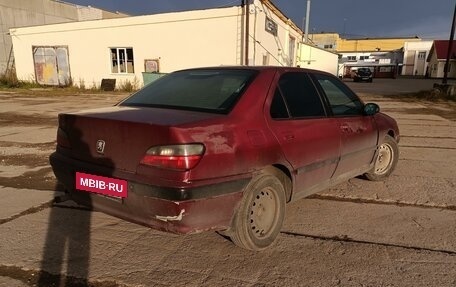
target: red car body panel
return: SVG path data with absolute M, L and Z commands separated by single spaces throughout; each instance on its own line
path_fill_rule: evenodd
M 394 119 L 380 113 L 370 116 L 332 117 L 301 119 L 272 119 L 270 113 L 271 103 L 280 75 L 289 72 L 318 73 L 310 70 L 278 67 L 235 67 L 241 69 L 256 70 L 258 73 L 229 112 L 225 114 L 168 108 L 118 106 L 59 115 L 59 133 L 66 135 L 68 144 L 58 144 L 57 150 L 50 158 L 54 172 L 74 200 L 112 215 L 157 229 L 179 233 L 189 233 L 212 229 L 228 229 L 244 190 L 253 176 L 265 168 L 275 167 L 283 171 L 292 183 L 287 195 L 289 200 L 306 196 L 341 180 L 364 173 L 372 167 L 379 142 L 387 133 L 399 140 L 399 132 Z M 180 171 L 139 164 L 149 148 L 162 145 L 203 143 L 205 148 L 204 153 L 199 162 L 193 169 Z M 75 172 L 81 172 L 128 180 L 128 197 L 120 199 L 75 190 Z M 96 142 L 101 139 L 107 144 L 102 154 L 97 151 Z M 234 69 L 226 67 L 217 70 Z

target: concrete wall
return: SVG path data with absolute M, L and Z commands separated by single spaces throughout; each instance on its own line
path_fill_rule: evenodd
M 338 55 L 334 53 L 329 52 L 323 49 L 305 44 L 300 44 L 300 55 L 298 65 L 303 68 L 314 69 L 328 72 L 334 75 L 338 76 Z
M 9 62 L 11 67 L 13 56 L 11 52 L 11 38 L 8 34 L 10 28 L 30 26 L 77 21 L 91 19 L 97 19 L 119 17 L 127 16 L 125 14 L 108 12 L 92 7 L 84 7 L 58 1 L 46 0 L 0 0 L 0 74 L 4 73 Z
M 419 42 L 405 42 L 404 47 L 404 58 L 402 71 L 402 75 L 406 75 L 411 76 L 413 75 L 418 76 L 425 76 L 428 65 L 426 61 L 433 43 L 433 41 L 421 41 Z M 425 53 L 425 57 L 420 59 L 420 53 Z
M 243 8 L 237 7 L 171 13 L 94 21 L 90 21 L 11 29 L 16 57 L 16 69 L 18 77 L 23 80 L 35 80 L 35 75 L 32 48 L 38 46 L 61 46 L 68 47 L 69 61 L 71 76 L 75 84 L 83 83 L 86 87 L 99 86 L 102 78 L 116 79 L 117 85 L 128 82 L 134 82 L 141 86 L 143 82 L 142 74 L 145 70 L 145 60 L 158 59 L 161 74 L 185 68 L 195 67 L 243 64 L 245 34 Z M 294 28 L 291 22 L 284 22 L 282 17 L 272 12 L 263 2 L 256 0 L 250 6 L 249 64 L 261 66 L 266 59 L 268 65 L 296 65 L 300 32 Z M 133 48 L 134 73 L 112 73 L 110 48 Z M 265 30 L 266 15 L 278 24 L 277 35 L 273 35 Z M 294 45 L 295 57 L 289 55 L 291 38 L 295 38 Z
M 250 6 L 250 19 L 249 64 L 256 65 L 296 66 L 298 55 L 298 44 L 301 40 L 302 36 L 300 32 L 294 29 L 291 21 L 284 21 L 283 17 L 275 13 L 264 3 L 262 1 L 256 0 Z M 266 31 L 266 19 L 269 18 L 277 24 L 277 35 L 274 35 Z M 294 49 L 294 56 L 290 55 L 290 48 Z M 290 39 L 294 39 L 294 43 Z
M 20 79 L 29 80 L 34 78 L 34 65 L 32 51 L 32 46 L 67 46 L 69 51 L 69 59 L 72 78 L 75 83 L 83 82 L 86 86 L 99 85 L 103 78 L 115 78 L 118 84 L 126 81 L 142 83 L 145 59 L 159 59 L 160 72 L 165 73 L 184 68 L 205 66 L 230 65 L 236 64 L 237 56 L 237 43 L 239 39 L 237 28 L 242 16 L 240 7 L 173 13 L 94 21 L 90 21 L 23 28 L 11 30 L 14 44 L 14 51 L 17 56 L 16 63 L 17 74 Z M 111 57 L 110 48 L 124 48 L 133 48 L 134 68 L 134 73 L 120 74 L 111 72 Z
M 308 38 L 309 38 L 310 42 L 313 43 L 319 47 L 333 52 L 337 51 L 337 44 L 340 39 L 339 34 L 335 33 L 313 33 L 315 34 L 310 34 Z M 327 48 L 324 47 L 326 46 Z

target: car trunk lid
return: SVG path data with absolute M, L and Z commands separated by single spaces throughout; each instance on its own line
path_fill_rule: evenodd
M 153 146 L 175 143 L 179 140 L 179 136 L 170 133 L 171 127 L 197 122 L 212 117 L 216 117 L 221 115 L 187 111 L 179 111 L 167 109 L 152 108 L 122 107 L 116 106 L 112 107 L 59 115 L 59 128 L 63 130 L 67 137 L 70 147 L 67 151 L 70 157 L 83 161 L 116 169 L 134 172 L 148 149 Z

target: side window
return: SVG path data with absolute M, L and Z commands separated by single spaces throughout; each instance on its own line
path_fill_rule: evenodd
M 315 77 L 326 95 L 333 113 L 333 114 L 337 116 L 354 115 L 359 115 L 363 114 L 363 104 L 356 95 L 352 92 L 342 83 L 337 79 L 326 75 L 320 74 L 315 74 Z
M 271 105 L 270 114 L 272 118 L 276 119 L 280 119 L 289 118 L 289 114 L 285 103 L 281 93 L 279 89 L 276 89 Z
M 296 118 L 305 117 L 325 117 L 326 115 L 319 95 L 315 87 L 306 73 L 298 72 L 290 72 L 282 75 L 279 81 L 279 88 L 287 107 L 292 117 Z

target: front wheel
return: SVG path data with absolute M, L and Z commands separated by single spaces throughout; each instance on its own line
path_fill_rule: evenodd
M 396 140 L 392 137 L 388 135 L 386 135 L 384 140 L 382 144 L 380 145 L 374 167 L 367 173 L 365 175 L 368 179 L 374 181 L 378 181 L 386 179 L 394 170 L 397 164 L 399 156 L 399 152 L 398 147 Z
M 265 249 L 273 243 L 278 235 L 282 226 L 285 213 L 285 191 L 283 186 L 279 179 L 272 174 L 262 173 L 252 179 L 247 187 L 238 209 L 233 220 L 232 226 L 226 233 L 237 246 L 247 249 L 257 251 Z

